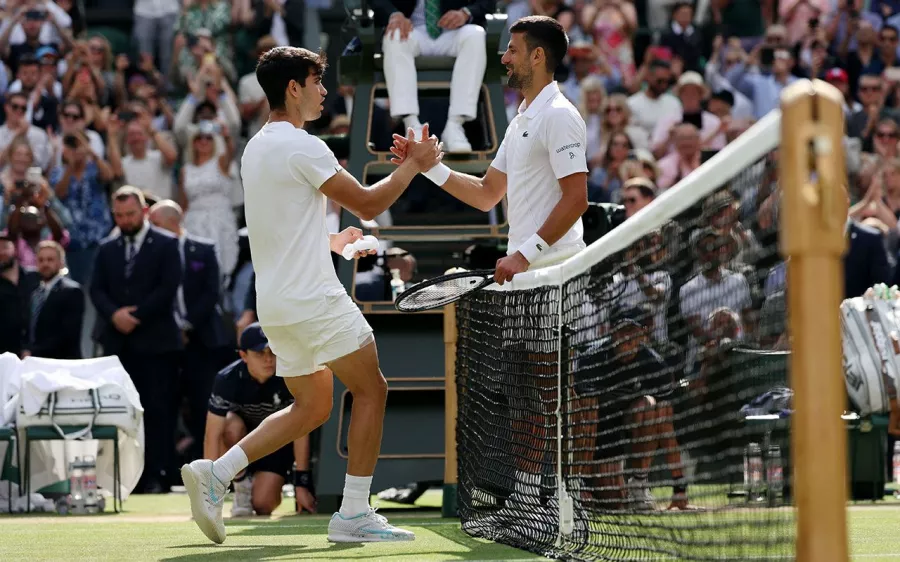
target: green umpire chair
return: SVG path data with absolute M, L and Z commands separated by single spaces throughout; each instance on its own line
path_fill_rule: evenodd
M 30 512 L 31 471 L 31 443 L 35 441 L 56 441 L 64 439 L 54 426 L 31 426 L 24 429 L 25 437 L 24 445 L 25 451 L 25 463 L 23 476 L 19 479 L 25 481 L 25 493 L 28 497 L 27 504 L 27 511 Z M 114 426 L 93 426 L 90 435 L 90 440 L 112 441 L 114 458 L 113 491 L 113 504 L 115 512 L 119 513 L 122 508 L 120 460 L 118 441 L 118 428 Z M 84 429 L 76 426 L 59 426 L 64 434 L 70 435 Z
M 347 171 L 365 183 L 366 163 L 389 160 L 390 152 L 376 152 L 371 142 L 372 111 L 376 97 L 386 97 L 386 87 L 383 71 L 384 59 L 381 49 L 383 30 L 371 24 L 371 10 L 367 24 L 361 22 L 362 11 L 358 8 L 353 11 L 353 18 L 357 25 L 359 48 L 357 52 L 342 55 L 339 62 L 339 72 L 342 85 L 355 85 L 350 131 L 351 145 Z M 486 19 L 486 34 L 487 64 L 477 120 L 482 126 L 487 146 L 479 151 L 476 146 L 472 157 L 483 161 L 490 154 L 496 153 L 508 123 L 504 101 L 505 69 L 500 62 L 502 52 L 500 43 L 506 24 L 506 14 L 487 14 Z M 449 88 L 455 57 L 443 56 L 418 56 L 416 60 L 420 95 L 426 94 L 443 96 Z M 455 160 L 445 156 L 444 162 L 453 169 Z
M 14 477 L 16 483 L 21 486 L 21 464 L 18 441 L 15 427 L 0 427 L 0 442 L 8 442 L 8 446 L 5 458 L 0 459 L 0 480 L 6 480 L 12 483 Z M 12 489 L 10 484 L 8 499 L 8 513 L 12 513 Z M 15 473 L 9 465 L 14 451 L 16 458 L 16 464 Z

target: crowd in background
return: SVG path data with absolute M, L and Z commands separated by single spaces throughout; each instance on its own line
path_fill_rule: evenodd
M 70 0 L 0 0 L 0 197 L 0 351 L 72 358 L 100 353 L 105 329 L 126 334 L 135 314 L 114 318 L 95 298 L 100 283 L 108 290 L 130 277 L 98 259 L 102 241 L 121 232 L 140 250 L 147 240 L 129 232 L 129 219 L 113 209 L 117 205 L 164 203 L 167 230 L 176 236 L 188 234 L 208 245 L 215 259 L 209 264 L 180 250 L 183 273 L 215 270 L 213 302 L 195 322 L 184 322 L 195 303 L 185 301 L 185 284 L 179 285 L 173 309 L 180 334 L 171 351 L 204 347 L 198 359 L 211 374 L 233 359 L 234 334 L 255 319 L 252 264 L 242 229 L 240 163 L 243 145 L 267 121 L 268 105 L 253 72 L 257 56 L 278 45 L 306 45 L 318 10 L 332 8 L 328 3 L 292 0 L 135 0 L 131 44 L 121 45 L 87 28 L 79 4 Z M 590 201 L 623 204 L 627 218 L 681 180 L 776 106 L 783 88 L 801 76 L 826 79 L 844 94 L 851 217 L 862 238 L 879 241 L 857 257 L 847 275 L 861 278 L 848 287 L 892 280 L 900 236 L 900 104 L 900 2 L 893 0 L 636 0 L 521 0 L 507 4 L 461 2 L 473 8 L 458 24 L 483 22 L 483 11 L 506 11 L 510 21 L 534 13 L 558 18 L 570 36 L 567 65 L 558 72 L 559 87 L 581 111 L 587 124 Z M 764 197 L 750 200 L 744 190 L 712 205 L 759 224 L 777 216 L 777 184 Z M 308 125 L 314 133 L 346 134 L 354 89 L 341 84 L 328 98 L 323 118 Z M 187 428 L 200 416 L 196 399 L 179 417 L 177 448 L 184 454 L 201 439 Z M 783 289 L 783 274 L 757 273 L 752 283 L 767 298 Z M 396 248 L 387 258 L 408 282 L 415 268 L 415 258 Z M 505 93 L 509 117 L 515 115 L 521 99 L 512 89 Z M 409 115 L 384 116 L 389 130 L 403 129 Z M 715 310 L 691 310 L 690 297 L 680 297 L 685 318 Z M 468 141 L 453 129 L 455 151 L 471 151 Z M 200 324 L 218 323 L 215 337 L 199 336 Z M 51 305 L 54 289 L 69 291 L 65 304 Z M 340 209 L 329 205 L 330 226 L 337 231 Z M 141 197 L 126 189 L 114 202 L 112 195 L 121 186 L 135 186 Z M 69 322 L 63 327 L 49 319 L 50 311 Z M 78 305 L 71 290 L 92 296 Z M 736 243 L 752 246 L 743 229 Z M 777 345 L 780 334 L 769 335 L 766 344 Z M 682 294 L 692 278 L 686 270 Z M 456 123 L 452 105 L 447 124 Z M 380 3 L 388 19 L 391 5 Z M 134 256 L 123 253 L 126 267 Z M 380 285 L 372 298 L 385 295 Z

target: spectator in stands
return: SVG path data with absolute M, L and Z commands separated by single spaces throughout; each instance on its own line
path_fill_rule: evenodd
M 880 75 L 863 75 L 858 78 L 857 95 L 862 107 L 850 115 L 847 120 L 847 134 L 852 137 L 863 139 L 863 150 L 872 151 L 873 147 L 873 135 L 878 124 L 886 119 L 896 122 L 900 121 L 900 113 L 897 109 L 885 105 L 885 83 Z
M 833 7 L 831 0 L 781 0 L 778 4 L 778 9 L 781 20 L 786 28 L 787 44 L 795 44 L 804 39 L 811 29 L 818 29 L 820 18 Z
M 589 76 L 579 83 L 580 93 L 580 102 L 577 106 L 582 117 L 585 121 L 587 135 L 587 156 L 589 161 L 602 155 L 605 148 L 605 141 L 603 137 L 602 123 L 604 119 L 604 110 L 606 98 L 606 90 L 601 80 L 595 76 Z
M 58 199 L 42 177 L 38 190 L 28 184 L 28 172 L 33 166 L 33 151 L 25 138 L 19 137 L 11 143 L 7 149 L 8 156 L 4 158 L 9 164 L 0 173 L 0 190 L 3 196 L 3 204 L 0 210 L 0 229 L 5 229 L 10 208 L 17 200 L 19 205 L 31 205 L 42 209 L 47 201 L 54 214 L 58 217 L 63 228 L 67 228 L 71 225 L 72 219 L 71 215 Z
M 164 491 L 163 473 L 174 450 L 175 418 L 172 414 L 179 351 L 183 349 L 182 334 L 176 322 L 173 307 L 181 277 L 181 268 L 177 239 L 149 224 L 145 217 L 147 211 L 143 194 L 133 186 L 123 186 L 113 195 L 113 213 L 120 233 L 104 240 L 97 253 L 90 294 L 98 315 L 95 332 L 106 355 L 117 355 L 134 382 L 144 408 L 146 439 L 145 465 L 139 490 L 154 494 Z
M 231 24 L 231 8 L 227 0 L 189 0 L 184 3 L 184 9 L 178 19 L 175 29 L 177 33 L 175 41 L 177 46 L 179 37 L 190 40 L 192 36 L 197 39 L 207 38 L 214 42 L 214 46 L 211 52 L 220 60 L 232 60 L 233 54 L 228 34 Z M 183 55 L 180 64 L 184 64 L 185 58 Z M 236 75 L 231 79 L 236 80 Z
M 611 135 L 605 153 L 598 159 L 592 161 L 588 164 L 592 168 L 588 183 L 588 201 L 599 203 L 604 202 L 617 202 L 621 200 L 620 190 L 623 182 L 620 172 L 621 167 L 634 147 L 626 133 L 618 132 Z
M 173 131 L 180 146 L 186 151 L 190 151 L 189 140 L 195 134 L 199 123 L 205 121 L 219 120 L 228 126 L 230 135 L 233 137 L 239 134 L 241 122 L 241 116 L 236 97 L 227 80 L 223 79 L 221 72 L 215 62 L 206 65 L 194 76 L 189 80 L 190 92 L 179 108 L 173 124 Z
M 0 128 L 0 154 L 4 154 L 4 160 L 0 160 L 0 165 L 5 165 L 6 150 L 15 137 L 21 136 L 27 140 L 31 147 L 34 155 L 35 164 L 47 171 L 51 158 L 51 148 L 47 133 L 41 129 L 33 126 L 26 116 L 28 108 L 28 97 L 22 92 L 7 94 L 4 106 L 6 121 Z
M 183 228 L 183 211 L 173 200 L 161 200 L 150 208 L 149 217 L 150 223 L 177 236 L 182 270 L 181 284 L 176 294 L 175 314 L 182 331 L 185 348 L 180 358 L 180 375 L 181 391 L 177 394 L 186 396 L 188 407 L 187 428 L 195 440 L 194 459 L 202 457 L 202 437 L 205 433 L 206 409 L 215 375 L 224 364 L 222 359 L 229 356 L 228 347 L 232 337 L 225 332 L 225 327 L 219 306 L 222 289 L 221 278 L 214 245 L 210 242 L 196 237 Z
M 726 80 L 753 101 L 755 118 L 759 119 L 779 106 L 781 93 L 784 87 L 794 82 L 797 78 L 791 74 L 791 70 L 794 65 L 794 58 L 790 50 L 786 48 L 776 48 L 773 52 L 772 74 L 764 74 L 760 73 L 758 57 L 763 45 L 759 45 L 750 55 L 745 55 L 744 61 L 730 68 L 725 74 Z
M 693 26 L 694 12 L 693 2 L 678 1 L 673 6 L 670 26 L 660 39 L 660 45 L 669 48 L 674 56 L 683 60 L 683 70 L 701 72 L 701 59 L 703 55 L 704 43 L 702 32 Z
M 70 230 L 71 239 L 67 251 L 67 260 L 70 277 L 84 286 L 88 286 L 95 254 L 100 242 L 109 232 L 112 226 L 109 213 L 108 195 L 105 184 L 113 178 L 112 170 L 107 163 L 93 152 L 84 133 L 66 134 L 63 138 L 62 156 L 63 164 L 54 168 L 50 175 L 49 180 L 58 198 L 70 212 L 73 220 Z
M 743 322 L 747 323 L 750 317 L 751 297 L 748 282 L 742 274 L 733 272 L 723 267 L 723 263 L 731 251 L 730 246 L 734 244 L 733 238 L 727 234 L 719 234 L 707 228 L 692 236 L 692 246 L 696 252 L 699 272 L 681 287 L 679 293 L 679 300 L 681 312 L 692 334 L 692 342 L 688 359 L 688 369 L 692 369 L 693 360 L 702 344 L 710 338 L 708 319 L 711 313 L 717 309 L 724 307 L 741 313 Z
M 227 127 L 223 127 L 221 122 L 204 121 L 199 124 L 188 145 L 186 162 L 181 171 L 178 188 L 178 202 L 185 211 L 185 228 L 193 234 L 214 241 L 222 276 L 230 276 L 237 264 L 238 250 L 238 238 L 236 221 L 231 209 L 230 193 L 234 179 L 232 175 L 232 161 L 234 153 L 233 140 Z M 226 148 L 217 154 L 216 149 L 219 142 Z
M 658 232 L 654 231 L 625 249 L 621 270 L 613 276 L 611 293 L 616 296 L 616 306 L 626 309 L 640 309 L 645 312 L 652 327 L 649 331 L 650 338 L 653 342 L 662 344 L 668 341 L 668 322 L 666 318 L 666 312 L 672 291 L 672 279 L 665 270 L 655 268 L 655 255 L 661 246 Z
M 594 43 L 599 47 L 599 57 L 605 57 L 611 68 L 621 76 L 621 83 L 630 90 L 635 74 L 635 68 L 632 38 L 637 26 L 637 14 L 633 4 L 624 0 L 604 0 L 585 4 L 581 11 L 581 26 L 585 33 L 593 37 Z
M 571 63 L 570 74 L 566 81 L 560 84 L 560 89 L 573 104 L 577 106 L 581 105 L 584 90 L 583 85 L 584 81 L 590 79 L 599 80 L 605 92 L 618 88 L 621 83 L 621 76 L 616 69 L 610 66 L 607 59 L 599 55 L 597 47 L 588 42 L 581 41 L 569 46 L 569 56 Z
M 247 136 L 252 138 L 262 127 L 268 118 L 269 110 L 267 99 L 259 83 L 254 70 L 241 78 L 238 85 L 238 94 L 241 117 L 248 125 Z M 270 34 L 258 39 L 256 46 L 256 59 L 260 57 L 271 49 L 277 46 L 275 39 Z
M 65 251 L 62 245 L 54 241 L 41 241 L 37 248 L 37 270 L 41 278 L 41 282 L 31 295 L 29 314 L 28 334 L 22 356 L 32 356 L 59 359 L 78 359 L 82 358 L 81 341 L 85 307 L 85 296 L 80 285 L 65 276 Z
M 662 117 L 658 120 L 651 139 L 651 145 L 655 157 L 662 158 L 675 150 L 675 132 L 677 125 L 688 122 L 700 130 L 701 146 L 717 150 L 723 148 L 726 143 L 724 133 L 725 129 L 720 119 L 708 111 L 703 110 L 702 103 L 709 94 L 709 90 L 705 84 L 701 75 L 696 72 L 690 71 L 682 74 L 679 78 L 673 91 L 680 101 L 681 110 Z
M 82 134 L 87 137 L 92 152 L 102 159 L 106 157 L 106 147 L 102 136 L 94 130 L 88 129 L 83 105 L 77 101 L 69 100 L 62 105 L 60 117 L 61 131 L 61 136 Z M 52 139 L 51 145 L 54 152 L 53 166 L 62 165 L 62 151 L 59 146 L 58 139 Z
M 624 184 L 622 190 L 622 204 L 624 205 L 626 218 L 630 218 L 638 211 L 646 206 L 655 199 L 656 193 L 656 185 L 650 180 L 643 177 L 638 177 L 627 180 Z
M 745 49 L 759 42 L 759 38 L 765 34 L 767 38 L 775 41 L 774 37 L 778 37 L 777 42 L 784 45 L 786 38 L 786 32 L 782 26 L 773 26 L 766 30 L 766 25 L 772 22 L 772 2 L 755 0 L 730 0 L 726 2 L 712 2 L 711 5 L 714 22 L 727 30 L 728 34 L 741 40 Z
M 32 190 L 28 188 L 24 189 L 21 198 L 13 203 L 13 208 L 8 215 L 7 226 L 8 236 L 16 239 L 18 260 L 24 267 L 37 267 L 37 249 L 40 243 L 45 240 L 54 240 L 63 247 L 68 245 L 70 238 L 68 231 L 64 228 L 60 219 L 52 209 L 47 200 L 47 193 L 39 186 Z M 34 202 L 39 206 L 26 205 Z
M 645 64 L 642 68 L 641 76 L 646 76 L 646 88 L 634 94 L 627 100 L 636 124 L 642 128 L 650 135 L 654 130 L 658 121 L 662 118 L 680 112 L 681 108 L 678 99 L 667 93 L 674 77 L 669 63 L 661 60 L 655 60 L 651 58 L 651 62 Z M 647 53 L 653 53 L 649 49 Z
M 178 66 L 173 66 L 169 76 L 170 81 L 181 91 L 187 86 L 193 90 L 190 83 L 193 76 L 207 74 L 214 67 L 218 72 L 218 79 L 224 77 L 230 82 L 236 82 L 238 77 L 230 56 L 223 55 L 222 51 L 225 47 L 219 48 L 224 42 L 215 40 L 210 30 L 204 28 L 198 30 L 186 38 L 180 33 L 175 37 L 174 52 Z M 215 2 L 219 4 L 226 4 L 223 2 Z
M 602 119 L 600 123 L 601 135 L 601 144 L 604 148 L 614 133 L 624 133 L 629 139 L 631 146 L 635 149 L 648 149 L 650 145 L 649 134 L 642 128 L 632 124 L 632 115 L 628 100 L 624 94 L 617 93 L 611 95 L 603 102 L 602 111 Z
M 675 150 L 663 158 L 658 163 L 660 174 L 657 184 L 660 190 L 664 190 L 676 184 L 700 166 L 701 154 L 701 139 L 700 132 L 696 126 L 690 123 L 682 123 L 675 126 L 673 130 L 673 137 Z
M 56 16 L 52 17 L 48 20 L 46 7 L 26 3 L 19 6 L 12 18 L 12 22 L 3 22 L 7 25 L 0 34 L 0 55 L 7 63 L 12 73 L 17 75 L 20 58 L 27 54 L 33 55 L 42 47 L 46 46 L 55 47 L 54 38 L 42 37 L 42 31 L 44 24 L 48 22 L 56 28 L 57 38 L 65 45 L 69 45 L 71 41 L 68 32 L 60 26 Z M 20 42 L 11 41 L 13 33 L 18 30 L 22 32 L 23 36 Z
M 28 311 L 30 300 L 30 296 L 41 280 L 34 270 L 26 270 L 17 262 L 15 240 L 11 238 L 4 232 L 0 231 L 0 353 L 9 352 L 19 355 L 24 347 L 28 323 Z
M 164 69 L 170 69 L 172 62 L 172 55 L 176 23 L 180 12 L 180 3 L 176 0 L 134 0 L 134 23 L 133 34 L 139 50 L 141 54 L 149 54 L 151 58 L 157 55 L 157 68 Z
M 448 55 L 456 57 L 450 88 L 450 104 L 447 121 L 441 136 L 445 152 L 471 152 L 472 148 L 463 128 L 464 123 L 476 118 L 478 101 L 487 61 L 485 26 L 485 15 L 494 11 L 495 0 L 447 0 L 440 2 L 433 0 L 376 0 L 371 3 L 376 15 L 376 25 L 386 25 L 382 46 L 384 55 L 384 71 L 390 102 L 391 117 L 402 117 L 405 128 L 413 128 L 418 139 L 421 135 L 415 57 L 419 55 Z
M 162 199 L 169 199 L 175 196 L 172 184 L 172 169 L 178 157 L 177 149 L 155 127 L 148 112 L 124 122 L 118 116 L 114 116 L 108 121 L 109 161 L 115 178 L 123 180 L 126 184 L 134 185 L 152 193 Z M 129 152 L 123 157 L 121 153 L 121 140 L 120 133 L 124 124 L 125 130 L 125 144 Z M 156 148 L 152 148 L 149 144 L 151 138 Z
M 879 121 L 874 131 L 872 142 L 873 153 L 878 163 L 882 164 L 900 155 L 900 149 L 898 149 L 898 139 L 900 139 L 900 126 L 892 119 L 887 118 Z
M 24 55 L 20 60 L 17 75 L 17 80 L 10 85 L 9 92 L 21 92 L 27 96 L 27 110 L 24 119 L 43 131 L 51 128 L 56 131 L 59 127 L 58 118 L 58 97 L 52 93 L 53 86 L 57 83 L 55 73 L 42 73 L 38 58 L 32 55 Z M 49 49 L 45 47 L 38 51 Z
M 716 93 L 713 98 L 724 92 L 730 94 L 731 98 L 725 98 L 732 107 L 733 117 L 741 119 L 749 119 L 754 117 L 754 110 L 752 102 L 725 79 L 722 73 L 727 71 L 741 62 L 745 54 L 738 44 L 726 46 L 722 35 L 716 35 L 713 42 L 713 50 L 708 61 L 705 66 L 704 75 L 707 84 Z M 721 118 L 720 113 L 709 107 L 709 111 Z

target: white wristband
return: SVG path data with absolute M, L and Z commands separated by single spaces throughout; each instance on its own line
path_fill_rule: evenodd
M 549 246 L 536 232 L 532 237 L 527 240 L 518 250 L 530 264 L 534 264 L 539 258 L 543 254 L 549 249 Z
M 437 185 L 440 186 L 447 182 L 451 174 L 451 169 L 442 163 L 440 163 L 434 167 L 423 174 L 423 175 Z

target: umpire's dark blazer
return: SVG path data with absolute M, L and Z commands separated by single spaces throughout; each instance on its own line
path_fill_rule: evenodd
M 496 0 L 440 0 L 440 14 L 465 7 L 471 12 L 472 18 L 471 24 L 485 26 L 485 14 L 494 13 L 496 8 Z M 416 7 L 416 0 L 371 0 L 370 5 L 375 14 L 375 25 L 381 27 L 386 26 L 392 13 L 399 11 L 409 18 Z
M 172 235 L 151 225 L 136 256 L 132 274 L 128 280 L 125 276 L 125 240 L 119 233 L 102 241 L 97 254 L 90 290 L 92 300 L 98 312 L 96 335 L 106 354 L 134 353 L 139 354 L 159 354 L 182 350 L 183 344 L 180 329 L 176 323 L 174 310 L 176 293 L 181 280 L 181 266 L 177 239 Z M 112 315 L 122 306 L 138 306 L 133 315 L 141 322 L 128 336 L 119 332 L 112 323 Z
M 82 359 L 81 340 L 85 307 L 85 296 L 80 284 L 66 277 L 62 277 L 57 281 L 48 294 L 37 318 L 33 340 L 27 341 L 25 348 L 32 356 L 59 359 Z M 29 315 L 31 310 L 29 305 Z
M 891 279 L 891 272 L 882 235 L 880 231 L 851 220 L 848 226 L 849 249 L 844 258 L 845 276 L 845 298 L 862 296 L 868 288 L 878 283 L 888 283 Z
M 183 295 L 187 312 L 187 320 L 191 326 L 188 338 L 197 341 L 207 348 L 212 349 L 228 346 L 229 340 L 225 330 L 219 302 L 222 286 L 218 262 L 216 256 L 214 242 L 187 234 L 184 243 Z

